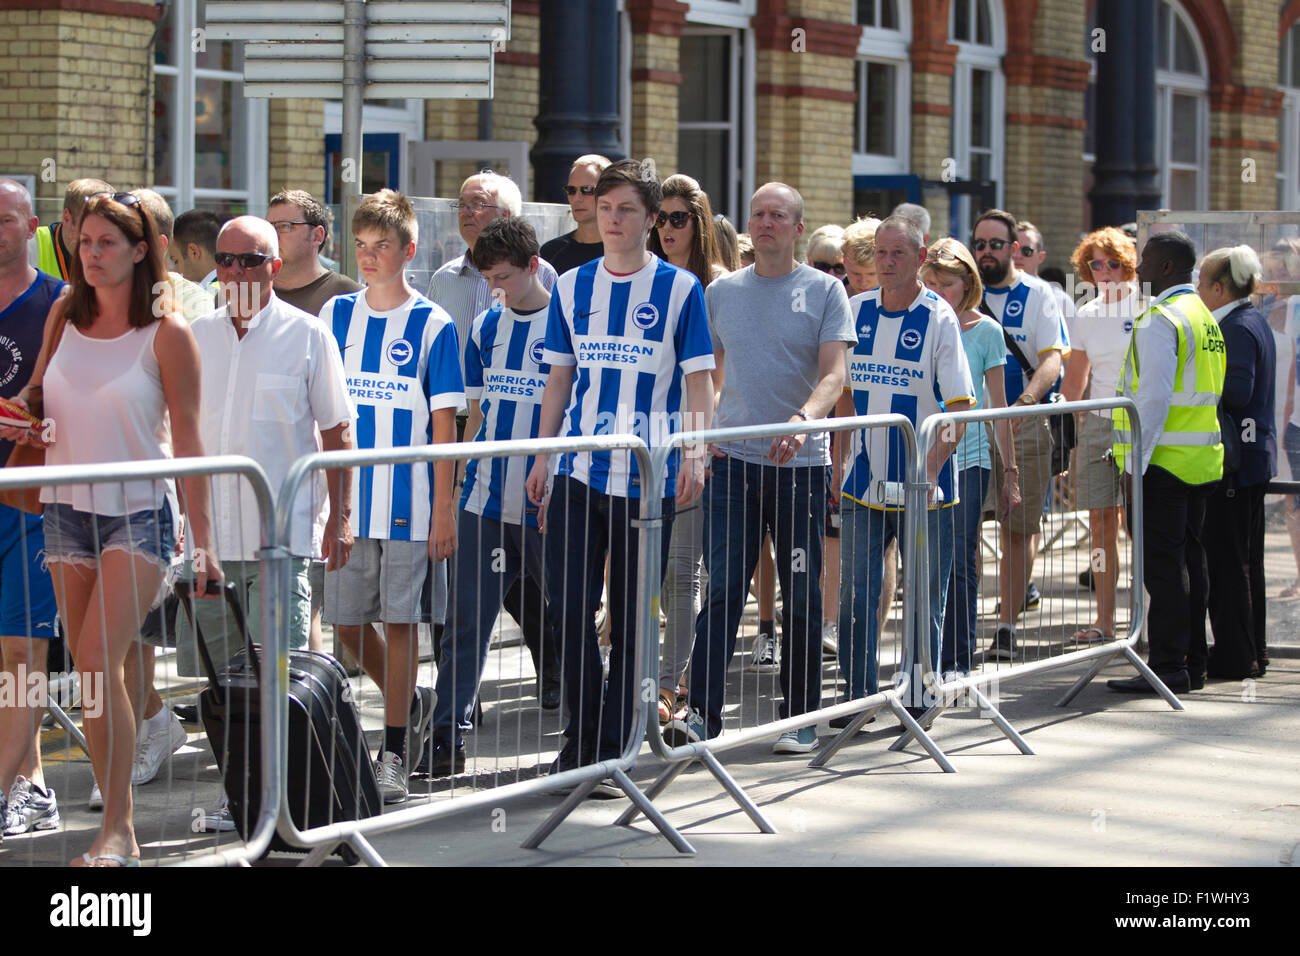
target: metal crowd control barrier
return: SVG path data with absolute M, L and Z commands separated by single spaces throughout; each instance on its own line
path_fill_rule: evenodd
M 1120 655 L 1129 661 L 1174 710 L 1185 710 L 1183 705 L 1134 650 L 1144 626 L 1142 532 L 1142 481 L 1133 482 L 1129 504 L 1133 546 L 1129 634 L 1083 649 L 1002 669 L 989 669 L 943 682 L 932 663 L 926 660 L 925 673 L 933 683 L 927 690 L 933 702 L 917 723 L 928 730 L 938 716 L 964 694 L 969 694 L 1002 732 L 1024 755 L 1033 752 L 983 691 L 993 685 L 1083 663 L 1092 665 L 1056 703 L 1066 707 L 1108 663 Z M 940 429 L 953 424 L 1043 417 L 1043 407 L 1021 408 L 983 409 L 933 416 L 922 425 L 919 435 L 921 451 L 918 461 L 923 462 Z M 1134 458 L 1141 459 L 1141 433 L 1136 406 L 1129 398 L 1117 398 L 1055 403 L 1050 408 L 1051 415 L 1119 408 L 1126 409 L 1131 419 Z M 890 750 L 902 750 L 914 735 L 908 731 L 892 744 Z M 832 752 L 848 740 L 847 731 L 827 751 Z M 917 601 L 919 607 L 929 601 L 924 588 Z M 920 642 L 922 659 L 929 657 L 927 642 Z
M 281 762 L 274 758 L 282 730 L 269 721 L 262 723 L 260 741 L 260 813 L 248 828 L 248 841 L 235 847 L 209 838 L 193 841 L 191 835 L 202 831 L 197 818 L 205 812 L 194 804 L 198 800 L 215 801 L 220 788 L 198 778 L 213 765 L 204 738 L 193 740 L 199 751 L 174 755 L 194 770 L 188 789 L 180 786 L 182 770 L 170 763 L 156 774 L 167 787 L 134 786 L 134 827 L 148 857 L 155 842 L 158 862 L 188 865 L 245 865 L 261 856 L 271 840 L 279 813 Z M 181 478 L 226 476 L 247 483 L 258 506 L 261 543 L 273 541 L 274 498 L 265 474 L 256 462 L 241 456 L 212 457 L 74 466 L 15 468 L 0 470 L 0 490 L 42 487 L 91 486 L 91 507 L 98 487 Z M 63 866 L 70 832 L 90 829 L 81 825 L 88 819 L 98 828 L 97 818 L 81 816 L 88 781 L 67 753 L 73 744 L 85 749 L 85 739 L 69 715 L 51 708 L 66 733 L 62 753 L 51 751 L 46 757 L 46 781 L 60 799 L 63 841 L 51 845 L 39 833 L 6 839 L 0 865 L 18 858 L 24 844 L 29 861 Z M 276 713 L 273 704 L 283 696 L 281 674 L 270 670 L 260 686 L 260 705 L 264 714 Z M 273 634 L 282 609 L 277 590 L 270 589 L 261 605 L 261 625 L 264 634 Z M 102 676 L 89 675 L 81 683 L 83 713 L 109 705 L 104 697 L 97 705 L 91 696 L 106 693 Z M 279 554 L 274 548 L 262 547 L 257 551 L 261 574 L 270 581 Z M 132 649 L 154 661 L 154 648 L 136 639 Z M 162 689 L 164 719 L 175 720 L 167 706 L 171 691 Z M 49 568 L 53 581 L 66 572 L 58 561 Z M 125 675 L 128 689 L 141 678 L 135 672 Z M 180 748 L 180 743 L 170 743 L 163 759 Z M 94 547 L 99 548 L 99 530 L 92 530 Z M 49 854 L 56 846 L 62 848 L 54 858 Z M 186 795 L 178 808 L 176 794 Z M 152 689 L 137 685 L 142 695 Z
M 281 776 L 279 836 L 294 846 L 310 850 L 302 865 L 316 865 L 341 845 L 347 845 L 370 865 L 384 865 L 383 859 L 366 837 L 483 808 L 498 808 L 510 800 L 571 788 L 569 795 L 522 844 L 526 848 L 536 848 L 603 780 L 611 779 L 678 849 L 689 853 L 690 847 L 627 775 L 645 734 L 646 711 L 638 707 L 619 756 L 532 779 L 521 780 L 437 802 L 411 805 L 366 818 L 299 830 L 288 812 L 287 777 Z M 508 458 L 576 452 L 627 451 L 634 456 L 641 475 L 658 475 L 645 442 L 636 436 L 615 434 L 595 437 L 539 439 L 504 442 L 477 442 L 408 448 L 318 453 L 297 460 L 284 480 L 279 500 L 291 503 L 305 480 L 316 470 Z M 654 495 L 642 499 L 642 512 L 635 523 L 638 560 L 642 568 L 657 568 L 660 558 L 660 535 L 648 532 L 662 528 L 662 501 Z M 640 589 L 636 596 L 635 633 L 630 648 L 634 663 L 634 687 L 640 687 L 644 670 L 646 635 L 658 613 L 658 589 Z M 285 733 L 286 700 L 284 695 L 276 702 L 278 737 L 274 749 L 282 766 L 289 758 Z M 276 541 L 289 541 L 292 510 L 286 506 L 278 510 Z M 278 657 L 279 687 L 285 687 L 288 662 L 282 643 Z M 288 588 L 288 580 L 281 580 L 281 590 Z
M 945 772 L 954 768 L 901 701 L 908 689 L 909 675 L 901 667 L 894 686 L 860 698 L 748 727 L 673 747 L 665 740 L 658 720 L 653 717 L 656 705 L 652 694 L 646 696 L 643 718 L 652 752 L 668 764 L 644 795 L 654 801 L 694 760 L 700 760 L 762 833 L 777 832 L 715 755 L 757 740 L 816 725 L 823 720 L 854 716 L 848 735 L 880 711 L 889 709 L 916 737 Z M 656 474 L 662 475 L 670 458 L 682 445 L 705 442 L 713 444 L 751 439 L 769 439 L 792 434 L 812 435 L 829 432 L 849 433 L 862 429 L 896 429 L 902 440 L 907 475 L 916 473 L 917 449 L 912 423 L 903 415 L 891 414 L 813 420 L 805 423 L 783 423 L 676 434 L 655 450 Z M 917 549 L 912 546 L 903 565 L 903 589 L 902 646 L 904 653 L 915 638 Z M 925 489 L 909 486 L 900 539 L 924 544 L 918 535 L 916 495 L 924 502 Z M 660 568 L 655 564 L 642 565 L 646 593 L 660 593 Z M 645 641 L 643 670 L 649 672 L 659 664 L 658 641 Z M 646 808 L 638 802 L 617 819 L 618 825 L 628 825 Z

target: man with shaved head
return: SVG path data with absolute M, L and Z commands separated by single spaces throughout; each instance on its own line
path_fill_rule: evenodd
M 721 733 L 726 679 L 746 598 L 765 533 L 772 534 L 784 603 L 784 623 L 779 666 L 773 637 L 760 632 L 752 653 L 752 668 L 780 672 L 783 718 L 816 711 L 821 697 L 822 539 L 827 520 L 830 450 L 827 434 L 800 434 L 719 445 L 703 500 L 703 552 L 709 573 L 708 597 L 699 616 L 690 671 L 689 712 L 668 725 L 664 734 L 676 745 Z M 713 281 L 705 293 L 715 358 L 714 385 L 721 393 L 714 424 L 719 428 L 787 421 L 795 425 L 828 416 L 845 384 L 847 350 L 857 339 L 843 285 L 837 278 L 794 259 L 795 243 L 804 230 L 802 196 L 788 184 L 766 183 L 753 194 L 748 225 L 755 252 L 755 265 Z M 807 753 L 818 744 L 814 726 L 784 733 L 773 749 L 778 753 Z
M 328 328 L 318 318 L 283 302 L 273 292 L 273 281 L 281 266 L 275 229 L 265 220 L 243 215 L 225 223 L 217 239 L 215 258 L 223 306 L 191 325 L 202 355 L 200 428 L 210 455 L 245 454 L 263 466 L 273 489 L 279 489 L 294 459 L 317 451 L 314 428 L 319 428 L 324 451 L 350 449 L 353 412 L 339 351 Z M 214 541 L 226 579 L 237 586 L 250 630 L 257 631 L 262 584 L 258 579 L 257 552 L 261 545 L 257 503 L 248 485 L 233 476 L 215 476 L 212 481 Z M 308 575 L 321 487 L 307 483 L 293 504 L 291 590 L 287 612 L 291 646 L 304 647 L 308 638 L 311 598 Z M 326 472 L 330 509 L 320 545 L 329 570 L 340 568 L 350 556 L 353 541 L 349 523 L 351 471 Z M 241 646 L 239 635 L 226 632 L 228 618 L 219 602 L 196 602 L 195 612 L 214 662 L 219 669 Z M 184 675 L 200 674 L 195 645 L 183 618 L 177 670 Z M 210 829 L 227 829 L 230 822 L 223 803 L 204 818 Z

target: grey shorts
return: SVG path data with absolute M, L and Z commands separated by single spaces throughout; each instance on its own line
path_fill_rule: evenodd
M 310 563 L 308 578 L 311 592 L 311 611 L 313 616 L 323 609 L 325 562 L 313 559 Z
M 325 572 L 324 622 L 338 626 L 361 626 L 368 623 L 417 624 L 421 622 L 421 594 L 428 564 L 428 543 L 424 541 L 406 541 L 357 538 L 347 564 L 339 570 Z
M 1086 414 L 1078 444 L 1072 452 L 1071 468 L 1076 510 L 1091 510 L 1118 507 L 1121 503 L 1120 479 L 1117 468 L 1109 455 L 1112 448 L 1112 423 L 1108 409 L 1104 417 L 1090 412 Z
M 225 601 L 214 598 L 194 599 L 193 610 L 207 648 L 218 671 L 243 645 L 243 636 L 238 632 Z M 241 598 L 249 636 L 254 643 L 261 643 L 261 600 L 263 584 L 258 561 L 222 561 L 222 570 L 226 580 L 233 584 Z M 310 606 L 307 559 L 292 558 L 291 563 L 290 592 L 286 597 L 285 613 L 289 630 L 288 641 L 291 648 L 306 647 L 310 623 Z M 187 615 L 183 609 L 178 609 L 175 620 L 177 640 L 176 672 L 183 676 L 203 676 L 204 672 Z M 187 568 L 187 576 L 192 577 L 192 569 Z

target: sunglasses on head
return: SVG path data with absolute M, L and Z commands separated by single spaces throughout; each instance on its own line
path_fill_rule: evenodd
M 841 263 L 834 263 L 818 261 L 813 261 L 811 264 L 820 271 L 840 277 L 844 277 L 846 273 L 845 266 Z
M 216 265 L 222 268 L 229 268 L 234 262 L 238 261 L 239 265 L 246 269 L 252 269 L 260 266 L 273 258 L 270 254 L 248 253 L 237 254 L 226 252 L 215 252 L 214 257 Z
M 575 186 L 570 184 L 565 186 L 564 190 L 568 197 L 572 197 L 579 192 L 584 196 L 590 196 L 594 194 L 595 189 L 595 185 Z
M 1089 261 L 1088 265 L 1092 271 L 1101 271 L 1105 266 L 1112 270 L 1119 270 L 1122 264 L 1116 260 L 1104 259 L 1094 259 Z
M 980 239 L 975 239 L 972 244 L 973 249 L 978 252 L 982 251 L 987 247 L 994 251 L 1000 251 L 1011 244 L 1011 240 L 997 239 L 992 239 L 988 240 Z
M 669 213 L 660 210 L 656 218 L 656 228 L 664 228 L 666 224 L 670 224 L 674 229 L 683 229 L 691 220 L 692 214 L 688 211 L 677 211 Z
M 108 197 L 113 201 L 122 205 L 136 209 L 143 223 L 142 205 L 141 200 L 135 194 L 128 192 L 108 193 L 110 192 L 101 192 L 88 197 L 88 201 L 102 197 Z

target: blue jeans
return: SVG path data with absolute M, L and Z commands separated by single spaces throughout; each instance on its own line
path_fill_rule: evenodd
M 452 557 L 451 577 L 454 588 L 448 623 L 438 655 L 435 705 L 432 720 L 433 736 L 437 744 L 461 746 L 463 733 L 469 729 L 483 671 L 486 665 L 493 632 L 492 628 L 507 596 L 523 574 L 541 586 L 543 540 L 537 529 L 490 519 L 462 510 L 458 514 L 457 548 Z M 544 640 L 551 640 L 551 611 L 541 609 Z M 526 619 L 518 622 L 525 633 L 536 630 L 538 621 Z M 540 609 L 530 605 L 524 613 L 536 615 Z
M 821 695 L 820 627 L 822 618 L 822 536 L 826 521 L 826 467 L 818 466 L 796 468 L 743 462 L 729 457 L 715 460 L 704 494 L 704 551 L 709 578 L 707 600 L 696 621 L 696 636 L 690 669 L 689 701 L 705 716 L 708 737 L 720 735 L 727 676 L 748 591 L 765 533 L 772 533 L 783 599 L 784 621 L 781 650 L 780 683 L 784 699 L 780 716 L 796 716 L 818 709 Z
M 980 576 L 979 552 L 982 505 L 991 477 L 990 469 L 972 466 L 962 470 L 958 476 L 960 502 L 948 510 L 953 528 L 953 565 L 946 603 L 940 668 L 942 672 L 955 670 L 963 674 L 970 672 L 975 651 L 976 622 Z
M 841 591 L 839 625 L 840 644 L 839 661 L 842 672 L 847 675 L 850 699 L 858 699 L 878 692 L 879 639 L 877 617 L 881 594 L 884 552 L 890 541 L 897 539 L 901 556 L 906 563 L 908 544 L 903 537 L 903 512 L 872 509 L 846 498 L 843 503 L 841 539 Z M 948 578 L 952 559 L 952 522 L 946 512 L 952 509 L 927 510 L 927 540 L 929 555 L 929 583 L 930 624 L 928 634 L 931 662 L 938 662 Z M 922 706 L 921 670 L 913 664 L 909 648 L 905 647 L 899 672 L 911 672 L 914 706 Z
M 555 479 L 547 516 L 545 542 L 547 592 L 561 639 L 563 690 L 570 717 L 560 763 L 565 768 L 621 756 L 640 699 L 633 681 L 636 596 L 644 584 L 639 571 L 636 530 L 630 523 L 640 516 L 640 499 L 605 495 L 574 479 L 560 475 Z M 608 593 L 611 647 L 608 684 L 602 694 L 602 668 L 595 627 L 607 554 L 609 558 Z M 674 499 L 664 498 L 661 546 L 661 574 L 666 564 L 674 510 Z

